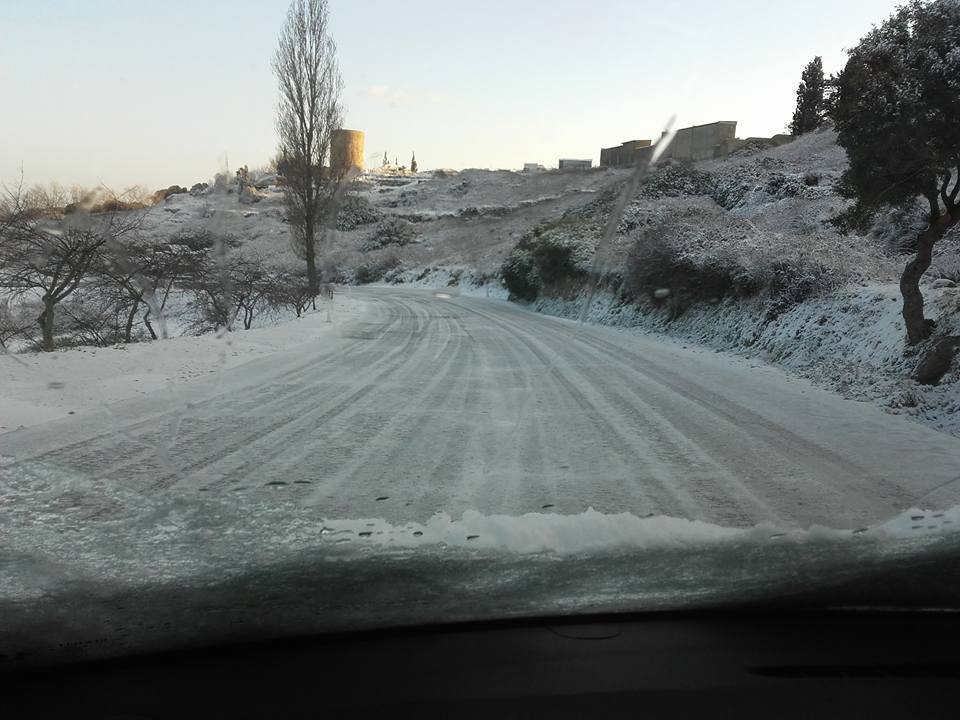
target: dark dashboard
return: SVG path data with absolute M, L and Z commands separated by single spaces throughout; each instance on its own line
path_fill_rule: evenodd
M 655 614 L 468 624 L 300 638 L 190 650 L 42 668 L 9 670 L 0 675 L 0 693 L 5 717 L 189 718 L 354 717 L 561 718 L 633 717 L 802 718 L 955 718 L 960 687 L 960 615 L 954 612 L 836 610 L 827 612 L 748 612 Z

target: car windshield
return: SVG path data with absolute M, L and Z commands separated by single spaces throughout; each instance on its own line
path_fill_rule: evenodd
M 811 0 L 800 7 L 754 2 L 668 4 L 630 0 L 456 3 L 319 0 L 249 3 L 34 2 L 0 6 L 0 98 L 0 666 L 223 641 L 478 620 L 751 606 L 960 608 L 952 574 L 960 544 L 960 80 L 960 1 Z

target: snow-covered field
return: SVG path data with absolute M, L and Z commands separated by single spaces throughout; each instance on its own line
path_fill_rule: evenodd
M 101 347 L 74 348 L 47 353 L 0 354 L 0 435 L 6 432 L 93 410 L 155 392 L 187 393 L 191 382 L 214 375 L 220 371 L 324 338 L 334 333 L 345 320 L 355 320 L 364 312 L 365 306 L 344 293 L 337 293 L 331 306 L 325 303 L 318 306 L 318 311 L 297 319 L 289 319 L 276 325 L 229 333 L 174 337 L 159 341 Z

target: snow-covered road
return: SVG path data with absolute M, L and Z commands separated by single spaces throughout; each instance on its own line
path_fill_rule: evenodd
M 9 478 L 15 466 L 56 469 L 58 476 L 83 477 L 69 503 L 75 518 L 109 519 L 114 508 L 107 488 L 146 495 L 167 494 L 182 498 L 241 493 L 269 503 L 293 501 L 320 509 L 324 517 L 422 521 L 443 510 L 455 518 L 470 508 L 486 514 L 579 513 L 591 506 L 600 512 L 667 515 L 741 527 L 768 520 L 780 526 L 856 527 L 879 521 L 909 507 L 947 508 L 960 502 L 960 441 L 863 404 L 844 400 L 771 368 L 703 350 L 538 315 L 507 303 L 431 292 L 382 288 L 351 291 L 365 308 L 308 341 L 180 385 L 93 411 L 0 435 L 0 451 Z

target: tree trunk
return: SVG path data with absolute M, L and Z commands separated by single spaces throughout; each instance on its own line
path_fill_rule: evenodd
M 933 333 L 933 322 L 926 319 L 924 315 L 924 300 L 919 285 L 921 278 L 931 264 L 932 250 L 935 240 L 928 229 L 918 240 L 917 254 L 906 266 L 901 276 L 900 283 L 900 288 L 903 299 L 902 314 L 906 325 L 908 344 L 915 345 L 926 339 Z
M 137 309 L 138 309 L 139 303 L 135 301 L 128 315 L 124 333 L 124 343 L 131 343 L 132 333 L 132 329 Z
M 312 293 L 316 293 L 319 286 L 316 264 L 316 254 L 314 229 L 312 219 L 308 218 L 304 227 L 305 254 L 307 266 L 307 273 L 308 285 Z
M 159 339 L 149 319 L 151 314 L 151 308 L 148 303 L 146 310 L 144 314 L 143 319 L 144 324 L 148 331 L 153 341 Z
M 902 315 L 906 324 L 908 344 L 916 345 L 930 337 L 935 326 L 935 322 L 924 317 L 924 300 L 919 286 L 921 278 L 931 264 L 933 246 L 945 233 L 953 223 L 951 214 L 940 214 L 938 199 L 935 193 L 932 198 L 928 197 L 931 207 L 931 222 L 929 227 L 918 237 L 916 255 L 905 267 L 900 280 L 900 288 L 903 299 Z
M 44 309 L 38 319 L 42 332 L 42 349 L 46 352 L 54 351 L 54 333 L 53 329 L 55 304 L 44 297 L 43 301 L 44 305 Z

